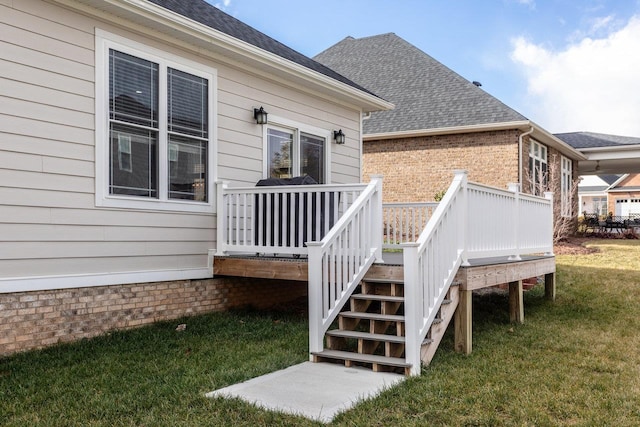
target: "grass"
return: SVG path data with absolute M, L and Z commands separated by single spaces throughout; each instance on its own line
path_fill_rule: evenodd
M 494 293 L 474 298 L 474 351 L 469 357 L 454 353 L 451 333 L 447 334 L 431 365 L 418 376 L 338 416 L 332 424 L 350 426 L 640 426 L 640 240 L 594 240 L 590 245 L 598 247 L 601 252 L 585 255 L 558 255 L 557 298 L 555 302 L 544 301 L 542 285 L 525 294 L 525 324 L 510 325 L 505 294 Z M 0 359 L 0 424 L 10 426 L 173 426 L 239 425 L 258 426 L 320 425 L 304 418 L 261 410 L 237 400 L 203 398 L 203 393 L 306 360 L 307 328 L 305 316 L 294 313 L 219 313 L 162 323 L 148 327 Z M 177 323 L 187 323 L 185 332 L 174 331 Z

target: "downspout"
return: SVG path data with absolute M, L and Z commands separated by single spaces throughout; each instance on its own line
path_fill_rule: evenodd
M 523 137 L 529 135 L 534 131 L 534 127 L 530 124 L 530 129 L 519 136 L 519 143 L 518 147 L 519 151 L 519 162 L 518 181 L 520 186 L 520 190 L 522 193 L 523 189 Z

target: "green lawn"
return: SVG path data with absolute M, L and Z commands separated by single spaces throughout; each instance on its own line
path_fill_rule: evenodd
M 337 417 L 333 424 L 349 426 L 560 426 L 640 426 L 640 240 L 594 240 L 590 245 L 598 247 L 601 252 L 585 255 L 558 255 L 557 301 L 545 302 L 543 285 L 525 293 L 525 324 L 510 325 L 506 295 L 496 293 L 474 298 L 474 353 L 467 357 L 454 353 L 451 333 L 446 336 L 432 364 L 420 375 Z M 307 360 L 307 326 L 304 314 L 276 312 L 263 313 L 239 312 L 210 314 L 152 326 L 0 359 L 0 426 L 178 426 L 235 425 L 258 426 L 321 425 L 303 418 L 263 411 L 237 400 L 209 399 L 203 397 L 206 392 Z M 188 325 L 184 332 L 174 330 L 180 322 Z

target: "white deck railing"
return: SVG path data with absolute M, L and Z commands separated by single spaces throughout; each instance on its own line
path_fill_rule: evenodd
M 552 193 L 547 193 L 545 198 L 520 193 L 516 185 L 511 185 L 509 190 L 504 190 L 469 182 L 467 193 L 468 200 L 467 233 L 465 255 L 466 259 L 473 259 L 487 257 L 508 256 L 513 259 L 520 259 L 521 255 L 540 252 L 553 253 L 553 218 Z
M 304 255 L 308 253 L 306 241 L 320 241 L 366 188 L 366 184 L 280 186 L 274 187 L 230 187 L 228 182 L 220 182 L 218 186 L 217 255 L 232 253 L 256 253 Z
M 404 260 L 406 359 L 411 365 L 411 375 L 419 375 L 421 362 L 420 355 L 421 345 L 433 322 L 460 265 L 476 258 L 506 256 L 516 260 L 526 253 L 544 252 L 552 255 L 553 247 L 553 216 L 552 193 L 547 193 L 544 198 L 521 194 L 514 185 L 507 191 L 467 182 L 466 171 L 457 171 L 451 185 L 416 242 L 402 244 Z
M 309 311 L 309 347 L 311 353 L 322 351 L 324 334 L 376 258 L 382 261 L 382 179 L 376 176 L 329 232 L 321 241 L 308 243 Z
M 440 203 L 387 204 L 383 210 L 381 177 L 374 177 L 369 184 L 229 188 L 228 183 L 220 183 L 218 189 L 218 237 L 217 254 L 244 253 L 308 254 L 309 284 L 309 346 L 312 353 L 322 351 L 324 334 L 374 261 L 382 259 L 383 235 L 385 247 L 402 247 L 404 256 L 406 356 L 413 375 L 420 374 L 420 347 L 433 322 L 460 265 L 477 258 L 505 256 L 518 260 L 524 254 L 553 252 L 553 214 L 552 193 L 546 193 L 544 198 L 522 194 L 515 185 L 505 190 L 468 182 L 465 171 L 456 171 L 454 180 Z
M 420 355 L 421 345 L 429 330 L 462 261 L 465 232 L 466 196 L 466 173 L 456 173 L 454 180 L 423 231 L 416 242 L 403 244 L 405 308 L 405 354 L 407 362 L 411 364 L 411 375 L 419 375 L 421 363 Z
M 383 247 L 386 249 L 396 249 L 400 248 L 402 243 L 409 242 L 415 242 L 422 231 L 438 205 L 438 202 L 426 202 L 422 203 L 383 203 Z

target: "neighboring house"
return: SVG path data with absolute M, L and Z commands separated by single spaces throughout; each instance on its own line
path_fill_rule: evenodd
M 572 182 L 577 178 L 578 162 L 585 157 L 578 151 L 484 91 L 477 82 L 470 82 L 395 34 L 390 33 L 358 39 L 348 37 L 313 58 L 396 104 L 394 110 L 374 112 L 363 122 L 364 158 L 364 174 L 379 173 L 384 175 L 384 201 L 433 200 L 435 194 L 445 189 L 454 169 L 468 170 L 470 180 L 506 189 L 508 183 L 519 183 L 523 192 L 540 194 L 547 189 L 555 193 L 555 202 L 561 216 L 574 217 L 578 210 L 578 200 L 572 192 Z
M 262 305 L 306 295 L 306 286 L 271 281 L 213 278 L 212 259 L 216 246 L 217 180 L 251 187 L 277 169 L 279 177 L 310 175 L 320 183 L 359 183 L 361 175 L 361 117 L 373 111 L 393 108 L 391 104 L 335 72 L 285 46 L 201 0 L 51 0 L 0 1 L 0 339 L 1 354 L 94 335 L 103 331 L 245 304 Z M 268 114 L 268 124 L 257 124 L 253 112 L 261 106 Z M 334 143 L 334 132 L 342 129 L 346 143 Z
M 605 215 L 609 212 L 608 203 L 608 190 L 610 186 L 620 178 L 620 175 L 585 175 L 581 177 L 578 189 L 580 213 L 595 213 L 599 215 Z
M 616 215 L 626 216 L 630 214 L 640 213 L 640 178 L 638 178 L 640 171 L 640 138 L 589 132 L 556 133 L 556 136 L 585 155 L 586 159 L 580 163 L 579 172 L 584 178 L 579 187 L 581 212 L 606 214 L 610 212 Z M 597 183 L 598 179 L 604 182 Z
M 608 211 L 617 216 L 640 216 L 640 174 L 624 174 L 607 189 L 608 197 Z

